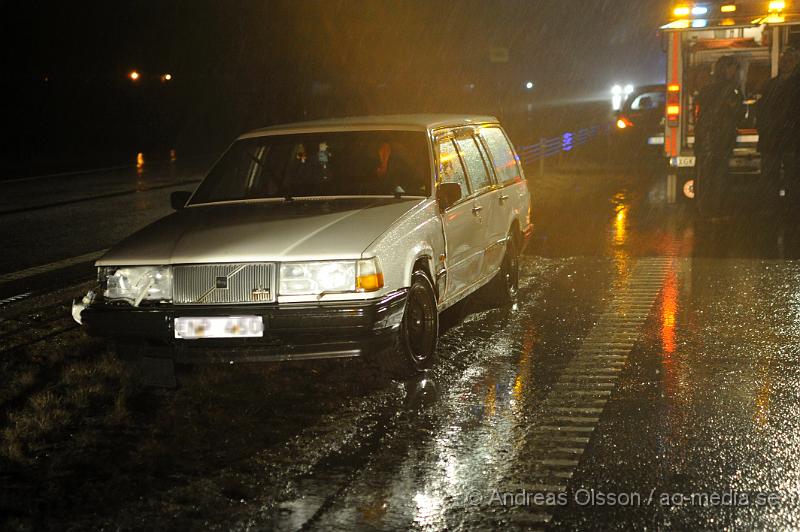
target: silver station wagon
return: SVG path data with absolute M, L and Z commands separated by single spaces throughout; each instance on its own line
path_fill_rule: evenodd
M 516 153 L 496 118 L 484 116 L 419 115 L 352 118 L 274 126 L 244 134 L 231 145 L 194 192 L 173 192 L 171 200 L 176 211 L 122 241 L 97 261 L 99 286 L 73 306 L 73 315 L 90 335 L 113 338 L 120 351 L 185 361 L 250 361 L 358 357 L 372 358 L 394 377 L 406 377 L 435 364 L 439 313 L 481 288 L 500 305 L 513 301 L 518 285 L 518 258 L 532 232 L 529 191 Z

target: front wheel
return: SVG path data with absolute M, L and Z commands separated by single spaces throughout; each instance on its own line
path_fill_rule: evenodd
M 413 273 L 407 296 L 403 317 L 393 346 L 378 355 L 378 362 L 382 369 L 395 379 L 406 379 L 412 377 L 433 366 L 438 359 L 436 351 L 438 336 L 438 313 L 434 289 L 428 276 L 423 270 L 418 270 Z

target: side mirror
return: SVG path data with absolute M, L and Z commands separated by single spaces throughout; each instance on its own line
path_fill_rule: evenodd
M 170 196 L 170 203 L 172 208 L 177 211 L 182 210 L 185 206 L 192 194 L 191 192 L 187 191 L 173 191 Z
M 442 182 L 437 185 L 436 193 L 439 206 L 441 211 L 444 211 L 462 198 L 462 193 L 460 184 L 452 182 Z

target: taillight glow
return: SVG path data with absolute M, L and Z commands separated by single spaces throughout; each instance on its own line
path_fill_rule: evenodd
M 634 125 L 628 118 L 623 116 L 618 119 L 616 123 L 617 128 L 621 129 L 625 129 Z
M 679 92 L 680 90 L 680 85 L 676 83 L 672 83 L 674 84 L 669 84 L 667 88 L 668 92 Z
M 782 11 L 786 8 L 786 4 L 784 0 L 774 0 L 769 2 L 768 7 L 769 12 L 777 12 Z
M 678 116 L 680 113 L 680 106 L 678 105 L 668 105 L 667 108 L 667 115 L 670 116 Z

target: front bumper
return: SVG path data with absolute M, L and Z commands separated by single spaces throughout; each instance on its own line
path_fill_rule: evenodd
M 240 361 L 245 362 L 326 358 L 343 358 L 363 356 L 391 347 L 403 316 L 407 289 L 401 289 L 376 300 L 321 303 L 268 304 L 262 305 L 208 305 L 139 307 L 106 305 L 101 302 L 92 304 L 78 312 L 87 333 L 92 336 L 112 338 L 123 343 L 147 345 L 150 352 L 161 353 L 178 361 L 195 363 Z M 176 317 L 205 317 L 251 315 L 263 317 L 265 335 L 260 338 L 186 340 L 175 338 L 174 321 Z

